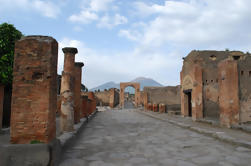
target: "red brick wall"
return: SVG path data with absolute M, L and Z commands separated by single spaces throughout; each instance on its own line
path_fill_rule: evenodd
M 87 106 L 88 102 L 88 96 L 81 96 L 82 101 L 81 114 L 81 118 L 89 116 L 88 115 L 88 104 Z
M 80 108 L 81 92 L 81 77 L 82 71 L 81 73 L 83 63 L 75 63 L 75 76 L 74 93 L 74 105 L 75 103 L 74 112 L 74 121 L 75 123 L 79 123 L 80 121 Z
M 58 48 L 58 44 L 56 40 L 50 37 L 38 36 L 28 36 L 16 42 L 13 73 L 13 85 L 12 102 L 11 125 L 11 143 L 25 144 L 29 143 L 33 140 L 35 140 L 46 143 L 50 142 L 51 140 L 55 138 L 56 130 L 55 117 L 57 106 L 57 68 Z
M 219 70 L 218 74 L 219 82 L 219 97 L 220 117 L 220 123 L 225 126 L 229 127 L 233 124 L 238 124 L 239 120 L 239 89 L 238 78 L 238 74 L 237 61 L 226 60 L 218 64 Z

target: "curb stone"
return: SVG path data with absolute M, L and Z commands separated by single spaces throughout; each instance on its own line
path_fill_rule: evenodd
M 161 118 L 147 113 L 142 111 L 137 111 L 137 112 L 153 118 L 161 120 L 177 126 L 191 130 L 204 135 L 209 136 L 221 141 L 234 145 L 236 145 L 244 147 L 249 148 L 251 149 L 251 142 L 247 141 L 238 140 L 234 138 L 229 136 L 222 132 L 216 132 L 204 129 L 198 127 L 194 127 L 190 125 L 184 123 L 178 122 L 171 120 Z

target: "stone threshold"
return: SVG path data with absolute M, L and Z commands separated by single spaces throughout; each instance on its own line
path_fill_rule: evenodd
M 243 146 L 241 147 L 250 148 L 251 150 L 251 141 L 244 140 L 236 137 L 233 137 L 229 135 L 225 132 L 209 130 L 201 127 L 195 126 L 190 125 L 190 124 L 177 121 L 170 119 L 164 118 L 160 113 L 158 117 L 158 114 L 154 115 L 154 113 L 151 113 L 147 111 L 138 110 L 137 112 L 153 118 L 161 120 L 177 126 L 191 130 L 204 135 L 209 136 L 221 141 L 228 143 L 232 145 Z

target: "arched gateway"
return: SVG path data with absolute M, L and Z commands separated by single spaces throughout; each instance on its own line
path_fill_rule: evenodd
M 124 107 L 124 92 L 126 87 L 130 86 L 134 88 L 135 88 L 135 107 L 137 107 L 140 103 L 140 83 L 132 82 L 122 82 L 124 83 L 120 83 L 120 106 L 123 107 Z

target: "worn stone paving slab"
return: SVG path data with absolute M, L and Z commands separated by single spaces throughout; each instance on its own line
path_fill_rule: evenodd
M 67 166 L 71 165 L 78 166 L 158 166 L 194 166 L 198 165 L 207 166 L 217 165 L 222 166 L 248 166 L 251 162 L 251 150 L 243 147 L 235 146 L 218 141 L 213 138 L 185 129 L 176 126 L 141 114 L 133 110 L 109 110 L 107 111 L 99 112 L 96 116 L 86 127 L 80 135 L 78 140 L 73 145 L 70 149 L 66 150 L 64 154 L 61 166 Z

